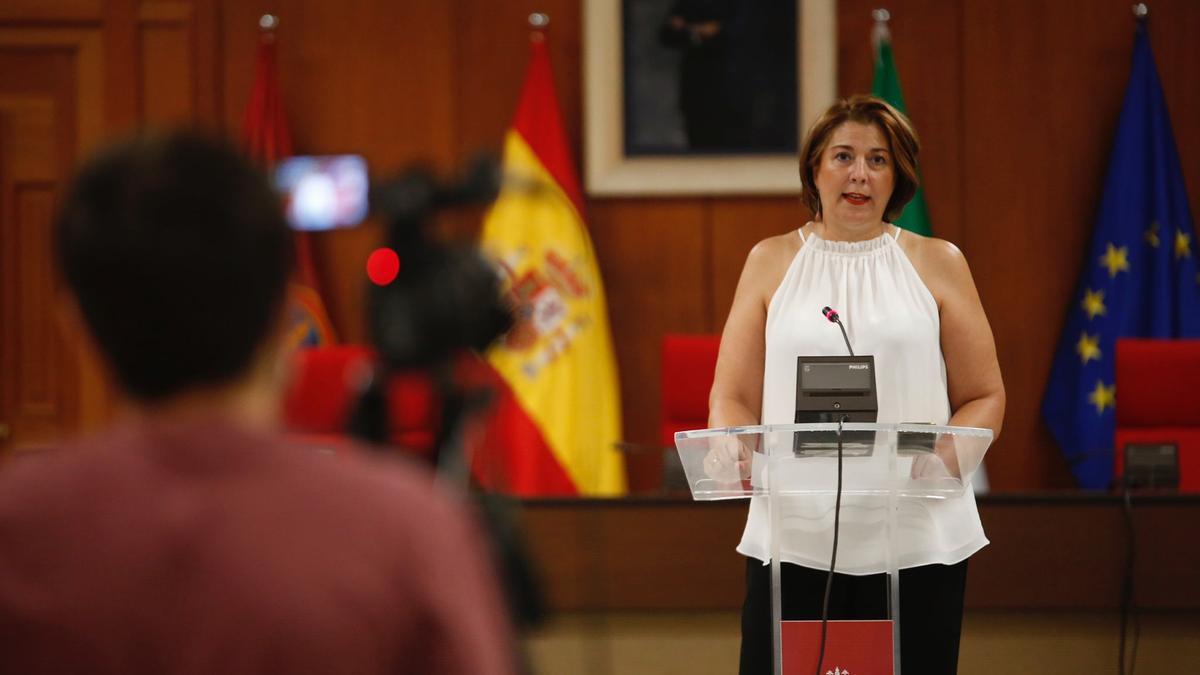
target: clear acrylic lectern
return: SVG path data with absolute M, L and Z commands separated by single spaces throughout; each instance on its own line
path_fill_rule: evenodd
M 680 432 L 675 436 L 677 450 L 694 499 L 700 501 L 765 497 L 768 505 L 775 674 L 814 673 L 816 649 L 806 664 L 796 662 L 803 649 L 785 651 L 785 644 L 812 632 L 799 630 L 811 622 L 781 622 L 780 559 L 788 541 L 804 539 L 832 544 L 831 517 L 838 485 L 838 444 L 842 450 L 841 493 L 843 498 L 840 521 L 844 543 L 839 544 L 837 571 L 841 571 L 846 532 L 853 529 L 859 555 L 880 558 L 888 572 L 888 622 L 854 638 L 872 640 L 888 658 L 893 673 L 899 675 L 899 570 L 905 553 L 901 532 L 908 518 L 919 518 L 939 500 L 961 499 L 969 493 L 971 477 L 980 465 L 994 435 L 987 429 L 910 424 L 825 423 L 732 427 Z M 835 665 L 828 657 L 833 651 L 833 639 L 824 662 L 831 671 L 860 673 L 848 663 Z M 868 670 L 879 672 L 873 664 Z

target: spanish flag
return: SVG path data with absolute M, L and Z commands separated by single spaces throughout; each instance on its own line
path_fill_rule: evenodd
M 481 245 L 501 269 L 508 299 L 516 309 L 516 324 L 506 337 L 490 350 L 486 358 L 502 378 L 504 387 L 485 444 L 484 466 L 476 465 L 476 475 L 487 487 L 523 496 L 568 495 L 607 496 L 623 494 L 626 488 L 623 462 L 615 446 L 621 435 L 619 387 L 604 292 L 592 244 L 582 217 L 582 197 L 562 125 L 544 34 L 532 33 L 531 57 L 513 125 L 505 137 L 503 167 L 518 187 L 505 187 L 484 220 Z
M 274 24 L 273 18 L 269 26 L 262 28 L 256 54 L 254 82 L 244 115 L 242 132 L 245 149 L 250 156 L 268 168 L 280 160 L 292 154 L 291 138 L 283 110 L 278 81 Z M 312 244 L 308 233 L 294 232 L 296 256 L 296 278 L 289 284 L 288 331 L 285 347 L 289 349 L 324 346 L 336 343 L 336 335 L 318 290 L 317 277 L 313 263 Z

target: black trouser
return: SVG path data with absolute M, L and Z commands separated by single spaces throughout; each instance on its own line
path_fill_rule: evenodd
M 901 667 L 904 675 L 952 675 L 956 673 L 962 620 L 967 564 L 966 560 L 954 565 L 930 565 L 900 570 Z M 740 675 L 771 675 L 773 650 L 771 624 L 770 567 L 753 558 L 747 558 L 746 595 L 742 616 Z M 830 595 L 829 620 L 887 619 L 887 587 L 885 574 L 862 576 L 835 574 Z M 785 620 L 820 620 L 827 572 L 785 563 L 782 567 L 782 613 Z

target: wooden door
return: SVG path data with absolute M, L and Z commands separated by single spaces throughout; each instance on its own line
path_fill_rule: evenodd
M 100 137 L 103 109 L 99 31 L 83 29 L 49 30 L 0 30 L 0 452 L 47 443 L 62 435 L 99 422 L 107 414 L 108 398 L 94 363 L 84 357 L 79 337 L 60 310 L 62 286 L 54 263 L 52 226 L 56 204 L 74 161 Z

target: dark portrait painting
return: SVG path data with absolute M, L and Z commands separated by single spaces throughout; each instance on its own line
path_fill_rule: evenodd
M 622 0 L 625 155 L 630 156 L 689 154 L 729 155 L 795 153 L 798 130 L 796 0 Z
M 585 185 L 589 195 L 796 194 L 799 190 L 796 162 L 798 130 L 810 124 L 836 98 L 836 0 L 583 0 Z

